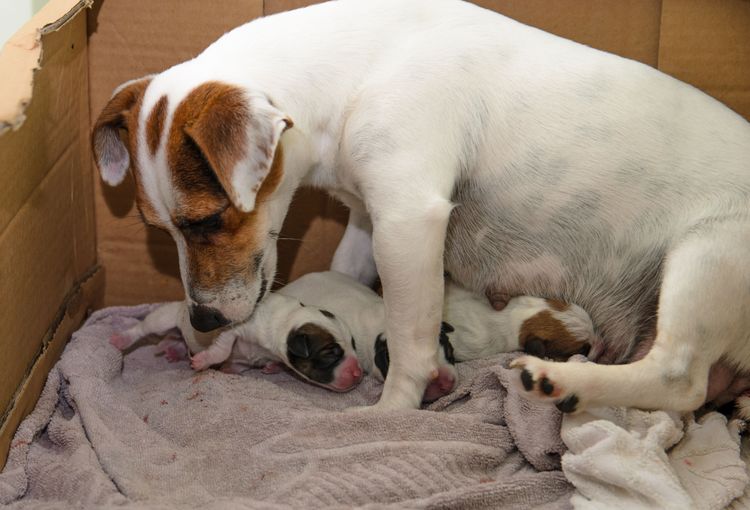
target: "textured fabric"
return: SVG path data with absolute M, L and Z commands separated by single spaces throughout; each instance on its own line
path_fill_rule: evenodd
M 460 385 L 454 393 L 432 404 L 428 411 L 344 413 L 344 408 L 375 402 L 381 387 L 370 377 L 351 393 L 335 394 L 302 382 L 287 374 L 265 375 L 256 369 L 237 376 L 214 371 L 193 373 L 186 362 L 169 363 L 149 345 L 138 347 L 124 356 L 106 342 L 112 333 L 133 325 L 151 309 L 143 307 L 106 309 L 94 314 L 72 340 L 50 376 L 36 410 L 24 421 L 13 443 L 8 464 L 0 477 L 0 501 L 14 508 L 105 507 L 150 508 L 480 508 L 570 508 L 571 487 L 558 467 L 561 450 L 558 412 L 550 407 L 526 402 L 506 368 L 513 355 L 459 364 Z
M 680 417 L 677 413 L 651 412 L 620 408 L 601 408 L 564 418 L 561 434 L 569 450 L 563 457 L 563 470 L 576 489 L 571 501 L 576 509 L 697 509 L 716 510 L 724 508 L 744 491 L 748 484 L 748 476 L 745 463 L 740 457 L 740 440 L 738 422 L 727 423 L 726 417 L 715 412 L 708 413 L 695 423 L 691 415 Z

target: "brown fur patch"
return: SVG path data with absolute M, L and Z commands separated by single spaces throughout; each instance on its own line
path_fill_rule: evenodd
M 544 349 L 544 356 L 552 358 L 560 358 L 564 359 L 583 350 L 588 344 L 579 340 L 569 332 L 563 323 L 557 319 L 546 309 L 525 320 L 519 334 L 520 347 L 525 351 L 531 342 L 542 342 Z
M 137 123 L 145 91 L 151 80 L 143 79 L 134 82 L 120 90 L 108 103 L 99 115 L 92 132 L 92 144 L 97 162 L 102 156 L 102 151 L 108 150 L 106 143 L 115 143 L 119 138 L 125 146 L 129 154 L 131 170 L 136 184 L 136 204 L 141 214 L 146 222 L 160 227 L 158 215 L 144 194 L 141 182 L 138 178 L 137 154 L 138 150 Z
M 240 88 L 211 81 L 196 88 L 177 106 L 167 140 L 167 155 L 172 181 L 180 196 L 179 204 L 173 214 L 173 220 L 176 225 L 187 225 L 183 230 L 187 243 L 190 280 L 194 287 L 205 290 L 220 288 L 233 278 L 247 282 L 259 277 L 253 271 L 253 257 L 263 249 L 268 239 L 269 220 L 265 201 L 277 188 L 283 176 L 283 153 L 281 147 L 277 148 L 270 171 L 258 190 L 255 209 L 249 213 L 244 213 L 232 205 L 224 189 L 229 189 L 230 173 L 238 161 L 244 157 L 246 141 L 246 123 L 250 121 L 248 107 Z M 214 232 L 195 232 L 188 224 L 219 213 L 219 229 Z
M 547 303 L 553 310 L 561 312 L 567 311 L 570 307 L 569 303 L 565 302 L 561 300 L 553 299 L 544 299 Z
M 313 323 L 305 323 L 295 331 L 291 335 L 303 335 L 307 337 L 305 342 L 309 355 L 305 357 L 299 357 L 288 351 L 289 361 L 293 368 L 312 380 L 326 384 L 333 381 L 333 371 L 338 363 L 343 357 L 343 351 L 336 342 L 332 334 L 327 330 Z
M 276 152 L 271 171 L 258 192 L 255 211 L 245 213 L 232 206 L 224 196 L 222 200 L 207 194 L 195 194 L 187 197 L 181 208 L 186 213 L 214 212 L 221 207 L 225 207 L 220 215 L 221 227 L 216 233 L 207 235 L 202 239 L 192 238 L 190 232 L 185 233 L 188 244 L 189 271 L 193 285 L 202 289 L 214 289 L 222 286 L 233 278 L 248 282 L 259 276 L 253 273 L 253 260 L 256 254 L 261 251 L 268 240 L 269 220 L 265 200 L 276 190 L 283 174 L 283 152 L 280 147 Z
M 166 96 L 162 96 L 158 101 L 152 110 L 147 121 L 146 128 L 146 139 L 151 154 L 154 155 L 157 151 L 163 128 L 166 114 L 168 100 Z
M 223 195 L 225 190 L 230 190 L 231 173 L 235 166 L 246 154 L 246 128 L 250 120 L 250 113 L 244 94 L 240 88 L 216 82 L 208 82 L 191 91 L 176 109 L 168 138 L 168 162 L 175 186 L 187 197 L 203 192 Z

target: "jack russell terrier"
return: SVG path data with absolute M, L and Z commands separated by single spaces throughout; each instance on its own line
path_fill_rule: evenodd
M 532 294 L 576 304 L 588 311 L 614 362 L 623 362 L 643 340 L 654 338 L 653 348 L 638 362 L 611 365 L 558 363 L 527 355 L 514 363 L 530 396 L 554 402 L 566 412 L 602 404 L 676 410 L 694 410 L 705 401 L 710 367 L 721 360 L 744 372 L 750 365 L 750 124 L 717 100 L 646 65 L 571 42 L 460 0 L 338 0 L 259 19 L 228 32 L 195 58 L 162 72 L 121 85 L 99 116 L 92 135 L 95 158 L 105 183 L 117 185 L 131 166 L 137 188 L 137 204 L 145 222 L 168 231 L 175 239 L 192 325 L 202 332 L 248 320 L 268 291 L 276 270 L 276 240 L 294 192 L 301 184 L 326 189 L 350 207 L 350 220 L 331 267 L 368 283 L 378 273 L 382 280 L 390 365 L 378 409 L 416 408 L 429 382 L 437 377 L 445 270 L 463 287 L 498 298 Z
M 110 343 L 123 351 L 139 339 L 150 334 L 163 335 L 174 328 L 180 330 L 192 355 L 191 366 L 198 371 L 224 362 L 223 371 L 240 372 L 246 367 L 262 367 L 265 373 L 276 372 L 283 364 L 308 382 L 336 391 L 348 391 L 360 382 L 363 370 L 382 382 L 386 378 L 390 362 L 385 330 L 385 312 L 382 298 L 372 290 L 348 275 L 332 271 L 307 274 L 268 296 L 260 304 L 250 320 L 224 331 L 208 346 L 191 327 L 185 302 L 166 303 L 148 314 L 142 322 L 125 331 L 112 336 Z M 555 359 L 566 359 L 573 354 L 586 353 L 597 341 L 590 318 L 580 307 L 534 297 L 516 297 L 501 311 L 494 310 L 486 299 L 448 282 L 446 286 L 444 312 L 440 335 L 439 376 L 426 389 L 423 400 L 430 402 L 452 390 L 456 381 L 454 363 L 487 357 L 495 354 L 520 350 Z M 184 358 L 188 352 L 168 343 L 166 353 L 170 361 Z

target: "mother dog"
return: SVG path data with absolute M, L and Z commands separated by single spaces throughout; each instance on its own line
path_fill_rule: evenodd
M 567 41 L 458 0 L 341 0 L 253 21 L 224 35 L 196 58 L 160 73 L 121 85 L 99 117 L 93 132 L 94 154 L 104 180 L 115 186 L 131 166 L 137 183 L 137 204 L 146 222 L 170 232 L 178 247 L 182 278 L 191 306 L 191 323 L 201 332 L 247 319 L 268 290 L 276 269 L 276 239 L 295 189 L 301 185 L 325 188 L 352 209 L 350 221 L 332 267 L 367 281 L 379 273 L 383 284 L 391 362 L 379 408 L 418 407 L 425 385 L 436 373 L 444 271 L 466 287 L 496 295 L 538 295 L 576 303 L 588 311 L 616 359 L 624 359 L 641 339 L 655 334 L 655 345 L 644 359 L 627 365 L 563 364 L 525 357 L 517 361 L 526 390 L 569 411 L 602 404 L 690 410 L 704 402 L 709 368 L 719 360 L 750 370 L 750 126 L 743 119 L 704 94 L 649 67 Z

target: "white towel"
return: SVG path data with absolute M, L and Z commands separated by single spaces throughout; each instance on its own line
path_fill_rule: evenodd
M 696 422 L 691 415 L 682 417 L 675 413 L 651 412 L 620 408 L 602 408 L 564 418 L 561 433 L 569 450 L 562 458 L 563 472 L 577 489 L 570 500 L 576 509 L 711 509 L 721 509 L 743 494 L 749 480 L 744 461 L 740 457 L 740 442 L 738 422 L 728 423 L 723 415 L 713 412 L 706 414 Z

